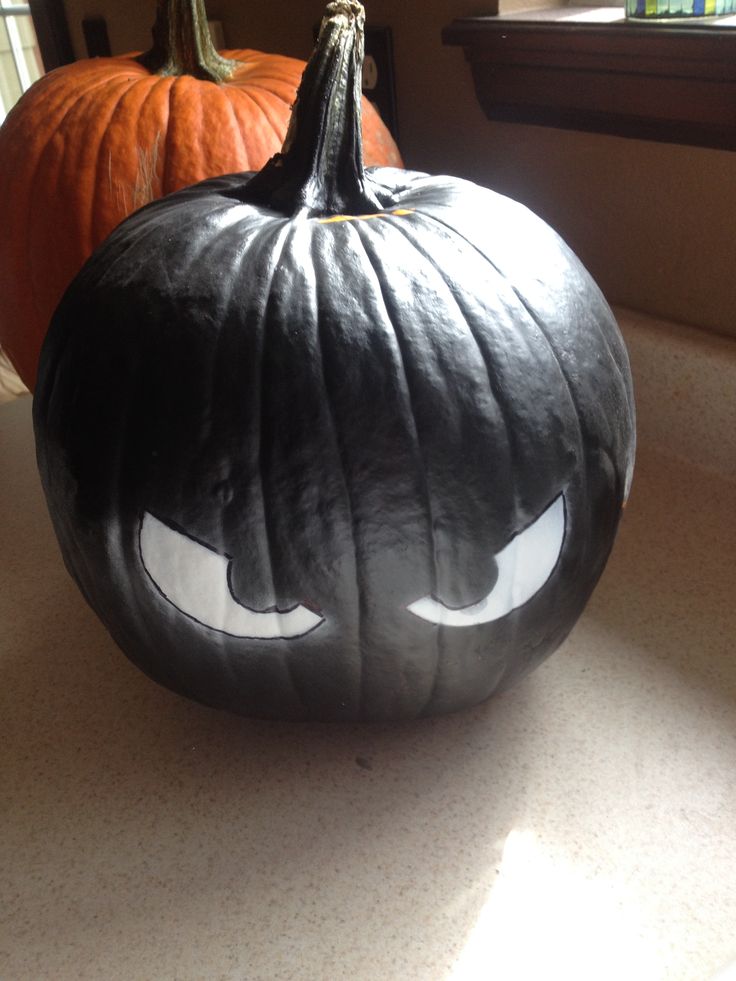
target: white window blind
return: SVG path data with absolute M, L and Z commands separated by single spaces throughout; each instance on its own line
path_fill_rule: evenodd
M 43 67 L 28 4 L 13 3 L 8 0 L 0 0 L 0 124 L 4 120 L 7 114 L 23 93 L 43 74 Z

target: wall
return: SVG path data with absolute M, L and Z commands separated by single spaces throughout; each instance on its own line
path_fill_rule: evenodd
M 394 39 L 401 146 L 408 167 L 469 177 L 525 202 L 558 229 L 586 263 L 612 301 L 660 316 L 736 335 L 736 154 L 526 126 L 487 122 L 476 102 L 469 71 L 461 50 L 441 46 L 440 30 L 455 17 L 484 12 L 474 0 L 368 0 L 369 23 L 391 25 Z M 323 7 L 313 0 L 208 0 L 209 15 L 222 20 L 228 46 L 252 47 L 306 57 L 311 45 L 311 30 Z M 84 51 L 79 26 L 82 14 L 101 13 L 107 17 L 111 40 L 115 52 L 147 45 L 154 0 L 129 5 L 120 0 L 66 0 L 74 40 L 80 54 Z M 503 8 L 541 6 L 531 0 L 510 0 Z

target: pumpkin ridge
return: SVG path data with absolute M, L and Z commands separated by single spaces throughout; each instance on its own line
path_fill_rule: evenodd
M 418 470 L 420 474 L 427 517 L 427 528 L 429 544 L 429 551 L 432 557 L 431 584 L 433 594 L 437 591 L 438 580 L 437 563 L 437 548 L 434 531 L 434 516 L 431 493 L 427 476 L 426 458 L 423 452 L 412 394 L 412 389 L 406 366 L 406 354 L 400 333 L 391 315 L 390 308 L 381 278 L 375 264 L 376 253 L 370 230 L 357 223 L 349 222 L 346 227 L 350 230 L 348 234 L 357 235 L 378 290 L 377 294 L 385 311 L 385 319 L 395 339 L 395 348 L 404 381 L 404 392 L 406 405 L 411 421 L 411 430 L 414 440 L 419 463 Z M 436 684 L 443 655 L 443 644 L 444 632 L 440 627 L 435 633 L 435 660 L 432 692 Z M 422 715 L 424 707 L 417 714 Z M 427 703 L 431 702 L 431 693 Z
M 248 88 L 237 89 L 233 91 L 242 95 L 242 97 L 246 98 L 256 107 L 273 131 L 278 141 L 282 141 L 283 137 L 282 132 L 271 117 L 270 112 L 267 112 L 259 100 L 251 90 L 258 87 L 249 84 Z M 227 92 L 226 94 L 231 102 L 233 101 L 232 96 L 233 93 Z
M 344 440 L 338 421 L 338 414 L 333 403 L 325 364 L 323 330 L 325 319 L 322 313 L 324 305 L 320 303 L 320 285 L 318 276 L 315 283 L 315 300 L 316 310 L 314 335 L 319 356 L 320 375 L 335 448 L 335 455 L 339 464 L 345 495 L 345 502 L 353 549 L 353 567 L 355 571 L 355 579 L 357 622 L 355 626 L 356 644 L 358 655 L 358 718 L 364 718 L 366 697 L 365 686 L 366 681 L 364 639 L 365 603 L 364 578 L 361 571 L 362 565 L 360 558 L 363 551 L 356 536 L 354 498 L 348 475 L 343 444 Z
M 158 145 L 158 178 L 159 196 L 163 196 L 168 191 L 165 179 L 167 154 L 167 139 L 161 140 L 161 132 L 167 134 L 171 128 L 170 123 L 170 90 L 174 79 L 164 76 L 152 76 L 152 84 L 147 86 L 145 97 L 141 105 L 141 110 L 136 128 L 139 134 L 141 129 L 150 128 L 152 118 L 158 119 L 158 129 L 157 133 Z M 139 135 L 136 143 L 141 144 L 142 140 Z M 149 112 L 151 117 L 146 118 Z
M 2 126 L 3 138 L 17 129 L 29 130 L 29 122 L 19 110 L 23 106 L 32 106 L 35 110 L 38 103 L 43 103 L 43 111 L 46 118 L 52 117 L 64 104 L 68 103 L 59 119 L 53 120 L 54 128 L 64 121 L 69 110 L 83 97 L 89 92 L 106 85 L 109 81 L 109 77 L 99 72 L 99 76 L 92 80 L 88 86 L 83 85 L 85 80 L 84 76 L 73 85 L 65 84 L 48 85 L 51 74 L 44 76 L 28 90 L 11 110 Z M 45 136 L 39 149 L 45 147 L 50 137 Z M 30 146 L 24 142 L 24 152 L 28 153 Z M 47 83 L 45 88 L 41 88 L 41 83 Z M 46 89 L 51 90 L 47 96 Z
M 508 454 L 510 459 L 510 467 L 515 484 L 517 479 L 518 452 L 514 448 L 510 435 L 509 418 L 502 401 L 498 396 L 499 382 L 489 363 L 489 358 L 480 342 L 474 326 L 474 318 L 469 316 L 460 296 L 453 289 L 445 274 L 445 270 L 437 261 L 435 257 L 412 233 L 410 228 L 405 225 L 396 224 L 397 230 L 423 257 L 426 262 L 436 273 L 439 280 L 444 286 L 448 295 L 458 310 L 463 321 L 467 325 L 468 335 L 472 340 L 477 350 L 479 358 L 484 366 L 488 383 L 489 393 L 503 422 L 503 427 L 507 437 Z M 483 253 L 476 249 L 488 263 L 502 282 L 505 281 L 501 274 L 495 266 Z M 518 504 L 518 494 L 515 485 L 514 492 L 514 500 Z M 418 212 L 420 218 L 427 217 L 423 212 Z M 470 244 L 464 237 L 460 236 L 463 242 Z
M 293 234 L 293 229 L 286 223 L 279 223 L 268 237 L 268 244 L 263 243 L 260 250 L 261 254 L 268 252 L 269 274 L 268 282 L 259 285 L 259 292 L 263 305 L 259 319 L 262 326 L 259 345 L 258 394 L 258 446 L 257 450 L 258 462 L 257 470 L 259 483 L 265 537 L 266 553 L 273 601 L 277 606 L 279 601 L 273 556 L 274 550 L 273 520 L 270 516 L 269 498 L 264 481 L 264 448 L 266 443 L 263 432 L 264 405 L 269 395 L 269 388 L 264 382 L 265 354 L 268 341 L 268 309 L 272 301 L 273 282 L 287 243 Z M 288 677 L 293 692 L 300 706 L 306 713 L 307 707 L 296 680 L 292 656 L 282 643 L 279 651 L 282 668 Z M 253 255 L 251 249 L 242 251 L 241 263 L 252 261 Z
M 104 192 L 103 187 L 99 181 L 94 181 L 94 192 L 88 199 L 89 212 L 86 222 L 89 237 L 88 248 L 90 252 L 113 228 L 104 229 L 104 222 L 105 214 L 100 202 Z M 110 173 L 111 151 L 108 147 L 107 138 L 110 127 L 117 114 L 121 113 L 124 102 L 132 90 L 132 86 L 126 85 L 118 90 L 115 101 L 111 106 L 106 124 L 103 126 L 99 143 L 97 149 L 97 157 L 93 169 L 95 173 L 105 170 L 103 162 L 106 149 L 108 153 L 108 173 Z M 102 223 L 103 229 L 101 235 L 97 235 L 97 229 Z M 119 221 L 125 216 L 126 210 L 122 210 Z M 112 183 L 110 179 L 110 190 L 112 190 Z
M 74 123 L 73 114 L 77 114 L 82 137 L 70 148 L 65 148 L 63 159 L 57 173 L 64 197 L 73 203 L 73 222 L 76 233 L 72 240 L 79 254 L 89 255 L 96 244 L 93 235 L 93 211 L 97 188 L 94 195 L 80 193 L 82 182 L 90 179 L 89 175 L 103 172 L 100 162 L 106 128 L 128 86 L 127 82 L 122 79 L 114 83 L 105 83 L 104 104 L 98 105 L 98 97 L 91 89 L 79 94 L 67 118 L 70 125 Z M 95 103 L 97 110 L 94 118 L 90 118 L 89 105 Z
M 25 168 L 24 172 L 27 186 L 31 192 L 36 192 L 36 179 L 38 169 L 44 161 L 43 158 L 54 149 L 53 143 L 56 132 L 67 120 L 69 116 L 77 107 L 81 99 L 85 98 L 98 89 L 106 87 L 109 81 L 106 77 L 83 89 L 59 87 L 58 105 L 44 106 L 44 113 L 47 119 L 51 119 L 53 123 L 53 129 L 42 141 L 35 144 L 37 152 L 33 156 L 35 160 L 29 160 L 29 146 L 24 141 L 24 153 L 26 164 L 31 163 L 31 169 Z M 24 120 L 18 114 L 18 127 L 24 127 Z M 12 133 L 12 129 L 3 127 L 6 133 Z
M 564 369 L 560 355 L 552 344 L 549 333 L 543 327 L 538 316 L 530 303 L 515 285 L 509 286 L 528 317 L 536 326 L 545 340 L 557 364 L 559 372 L 567 389 L 574 412 L 580 450 L 580 460 L 585 461 L 584 443 L 581 422 L 580 405 L 574 393 L 572 385 Z M 506 280 L 503 273 L 494 261 L 481 249 L 458 230 L 453 228 L 436 216 L 425 212 L 416 212 L 422 217 L 438 223 L 453 235 L 476 250 L 482 258 L 486 260 L 496 272 L 502 280 Z M 584 491 L 587 479 L 583 471 L 581 478 Z
M 162 195 L 166 195 L 198 183 L 207 169 L 202 159 L 202 151 L 209 146 L 208 134 L 202 132 L 201 123 L 203 116 L 201 87 L 204 83 L 186 74 L 175 76 L 161 76 L 162 81 L 166 83 L 165 95 L 166 109 L 166 138 L 164 142 L 164 166 L 162 174 Z M 185 154 L 181 152 L 181 145 L 187 146 Z M 213 90 L 219 93 L 220 85 Z
M 230 85 L 227 89 L 231 89 L 235 92 L 244 92 L 247 90 L 255 90 L 259 92 L 263 92 L 267 97 L 277 99 L 282 103 L 290 107 L 293 100 L 293 93 L 290 98 L 274 91 L 262 83 L 269 79 L 264 75 L 263 82 L 256 80 L 245 80 L 241 86 L 236 86 Z M 277 77 L 273 81 L 281 81 Z
M 608 336 L 601 328 L 600 322 L 597 317 L 590 317 L 593 323 L 602 345 L 606 351 L 613 366 L 615 371 L 624 387 L 627 387 L 627 381 L 624 369 L 615 355 Z M 630 427 L 634 429 L 635 425 L 635 421 L 632 417 L 633 405 L 633 400 L 629 405 L 628 401 L 625 406 Z
M 231 117 L 233 129 L 237 135 L 233 142 L 239 141 L 240 146 L 240 150 L 238 154 L 239 159 L 243 161 L 242 170 L 249 171 L 252 169 L 250 165 L 250 156 L 238 115 L 234 100 L 231 98 L 228 90 L 223 88 L 222 93 L 226 109 Z
M 25 175 L 26 201 L 25 214 L 30 217 L 37 207 L 45 211 L 48 198 L 53 200 L 54 194 L 42 198 L 37 194 L 38 175 L 47 158 L 55 150 L 53 136 L 78 104 L 81 97 L 79 92 L 66 89 L 60 93 L 59 103 L 63 107 L 59 118 L 54 120 L 54 129 L 39 147 L 34 161 L 26 161 L 32 165 L 22 171 Z M 44 317 L 44 310 L 39 304 L 39 298 L 43 293 L 48 274 L 39 282 L 41 271 L 36 264 L 37 250 L 33 240 L 33 233 L 38 224 L 31 218 L 24 223 L 25 261 L 24 266 L 31 280 L 32 288 L 24 292 L 30 294 L 29 301 L 39 320 Z M 15 350 L 15 337 L 12 335 L 4 339 L 4 345 L 13 362 L 25 377 L 26 368 L 25 353 L 21 348 Z M 36 365 L 28 365 L 26 382 L 35 383 Z M 102 79 L 83 91 L 84 95 L 106 85 L 108 79 Z M 39 224 L 44 231 L 48 226 L 48 216 Z M 58 190 L 61 173 L 58 167 L 55 175 Z M 61 256 L 61 261 L 64 265 L 68 253 L 64 252 Z M 20 188 L 16 187 L 13 194 L 19 194 Z M 22 116 L 18 115 L 19 125 L 23 122 Z M 21 316 L 21 311 L 16 311 L 15 316 Z M 17 252 L 18 256 L 22 249 L 18 248 Z M 23 338 L 18 337 L 19 344 Z
M 113 276 L 117 266 L 127 258 L 127 254 L 131 249 L 135 249 L 149 238 L 155 239 L 161 233 L 154 218 L 149 219 L 142 213 L 138 218 L 138 223 L 135 239 L 131 236 L 124 240 L 124 246 L 118 246 L 118 253 L 112 256 L 102 274 L 97 280 L 97 285 L 103 285 Z M 191 261 L 196 261 L 200 252 Z
M 585 461 L 586 457 L 581 422 L 581 411 L 579 403 L 564 367 L 561 356 L 552 342 L 549 331 L 545 329 L 540 318 L 536 313 L 531 305 L 516 287 L 512 287 L 514 293 L 518 298 L 530 320 L 534 323 L 543 337 L 557 364 L 560 375 L 566 386 L 574 411 L 573 415 L 576 421 L 580 448 L 580 460 Z M 585 478 L 584 474 L 581 478 L 585 486 Z
M 599 318 L 591 316 L 589 322 L 592 322 L 603 347 L 604 347 L 624 388 L 628 387 L 627 377 L 623 366 L 619 361 L 615 354 L 611 343 L 612 339 L 606 332 L 601 329 L 601 324 Z M 633 430 L 635 421 L 632 417 L 632 413 L 634 406 L 633 400 L 631 403 L 626 402 L 626 409 L 630 426 Z M 628 368 L 628 359 L 625 348 L 623 346 L 619 349 L 626 359 Z
M 143 147 L 150 141 L 154 149 L 155 177 L 155 186 L 152 200 L 156 199 L 164 194 L 164 175 L 166 147 L 162 145 L 161 134 L 169 129 L 168 102 L 161 90 L 161 84 L 170 85 L 170 80 L 164 77 L 154 76 L 146 86 L 144 96 L 140 103 L 136 125 L 136 147 Z M 150 135 L 155 121 L 156 128 L 155 138 L 151 141 Z
M 203 132 L 203 122 L 208 116 L 208 112 L 205 107 L 205 92 L 202 91 L 202 87 L 198 85 L 193 96 L 188 94 L 187 101 L 194 109 L 195 105 L 197 111 L 196 124 L 196 131 Z M 222 124 L 215 126 L 214 122 L 207 128 L 212 130 L 202 141 L 201 146 L 206 160 L 209 150 L 220 137 Z M 190 78 L 183 77 L 175 80 L 174 89 L 185 87 L 192 88 Z M 227 107 L 227 96 L 223 101 L 222 94 L 222 85 L 218 85 L 215 91 L 215 99 Z M 200 181 L 211 168 L 205 165 L 202 172 L 197 174 L 196 181 Z M 180 175 L 177 179 L 177 187 L 186 186 L 188 179 Z M 232 144 L 232 138 L 228 136 L 228 142 Z M 169 127 L 173 131 L 176 127 Z M 176 95 L 182 94 L 176 91 Z M 181 114 L 177 112 L 177 118 Z M 214 120 L 214 112 L 212 114 Z
M 580 499 L 587 502 L 588 476 L 584 434 L 581 421 L 581 407 L 573 386 L 564 369 L 561 357 L 552 343 L 550 333 L 546 330 L 530 305 L 520 293 L 514 287 L 515 292 L 531 320 L 535 323 L 553 356 L 568 393 L 573 409 L 573 416 L 578 436 L 580 466 L 577 474 L 581 487 Z M 591 537 L 589 533 L 583 536 L 583 547 L 581 556 L 578 560 L 579 564 L 587 564 L 587 556 L 591 548 Z M 505 679 L 511 670 L 511 666 L 506 664 L 497 683 L 497 687 L 502 688 Z M 585 515 L 585 522 L 588 529 L 590 528 L 590 509 L 587 505 Z M 554 586 L 558 592 L 560 585 L 555 581 Z M 581 522 L 580 514 L 576 521 Z
M 435 257 L 412 233 L 411 228 L 402 223 L 395 223 L 390 226 L 395 228 L 423 258 L 445 288 L 445 292 L 458 311 L 461 319 L 467 327 L 468 337 L 472 340 L 485 371 L 490 398 L 496 408 L 502 425 L 497 428 L 503 431 L 509 464 L 508 469 L 511 476 L 513 501 L 518 505 L 518 451 L 511 435 L 513 431 L 509 415 L 498 393 L 500 386 L 474 328 L 474 318 L 467 313 L 460 298 L 452 288 L 446 277 L 444 269 L 437 261 Z M 441 690 L 443 659 L 438 659 L 431 693 L 419 715 L 427 715 L 432 713 L 432 707 Z M 444 637 L 445 626 L 438 626 L 437 638 Z M 498 678 L 495 674 L 492 689 L 498 682 Z M 436 581 L 432 596 L 437 596 Z M 420 218 L 427 217 L 423 212 L 419 212 Z M 499 277 L 500 273 L 489 263 Z
M 175 190 L 171 173 L 173 162 L 172 145 L 174 141 L 173 127 L 169 123 L 172 118 L 172 106 L 174 95 L 174 77 L 161 76 L 161 80 L 166 83 L 166 88 L 164 100 L 166 105 L 166 134 L 164 142 L 162 177 L 162 190 L 164 195 Z
M 445 293 L 456 308 L 462 321 L 467 326 L 467 335 L 477 350 L 478 358 L 484 369 L 490 398 L 496 409 L 500 423 L 498 429 L 503 432 L 508 462 L 508 469 L 512 483 L 512 494 L 515 502 L 519 501 L 518 484 L 518 470 L 515 464 L 518 460 L 518 453 L 511 435 L 513 427 L 510 423 L 510 418 L 498 393 L 501 386 L 492 369 L 485 351 L 473 327 L 474 317 L 467 313 L 460 298 L 452 288 L 442 267 L 431 252 L 412 233 L 411 226 L 403 223 L 391 223 L 390 228 L 395 228 L 422 257 L 444 288 Z M 435 702 L 441 690 L 443 660 L 440 659 L 437 664 L 432 691 L 421 711 L 421 715 L 432 714 Z M 437 631 L 438 639 L 445 636 L 444 632 L 447 628 L 439 626 Z M 493 264 L 488 262 L 496 275 L 503 279 Z M 492 689 L 498 682 L 498 676 L 494 675 Z M 427 217 L 422 211 L 418 212 L 420 218 Z M 486 257 L 477 249 L 481 257 L 487 261 Z M 437 596 L 436 587 L 432 595 Z M 460 236 L 461 240 L 465 242 L 464 237 Z

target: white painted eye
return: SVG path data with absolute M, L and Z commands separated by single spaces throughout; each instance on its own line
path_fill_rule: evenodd
M 413 614 L 432 623 L 460 627 L 487 623 L 505 616 L 530 600 L 548 580 L 558 561 L 565 533 L 565 514 L 564 497 L 561 493 L 546 510 L 529 526 L 510 541 L 495 557 L 498 568 L 498 578 L 491 592 L 477 603 L 458 609 L 450 608 L 432 596 L 426 596 L 406 607 Z
M 234 598 L 229 585 L 229 558 L 174 530 L 146 511 L 141 523 L 139 541 L 141 558 L 147 573 L 165 599 L 187 616 L 212 629 L 238 637 L 258 639 L 288 639 L 305 635 L 324 622 L 324 618 L 301 605 L 283 611 L 276 609 L 257 611 L 245 607 Z

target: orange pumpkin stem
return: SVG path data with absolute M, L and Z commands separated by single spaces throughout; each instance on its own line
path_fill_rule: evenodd
M 213 45 L 207 19 L 204 0 L 158 0 L 155 22 L 152 29 L 153 46 L 138 59 L 151 73 L 166 76 L 190 75 L 198 79 L 212 81 L 217 83 L 227 80 L 233 73 L 236 63 L 220 56 Z

